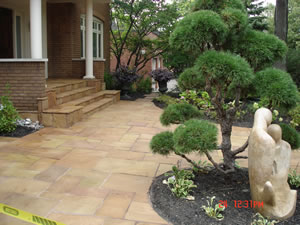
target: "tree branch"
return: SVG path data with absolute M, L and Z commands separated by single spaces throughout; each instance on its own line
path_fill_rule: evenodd
M 248 147 L 249 137 L 246 142 L 245 141 L 244 145 L 237 149 L 233 151 L 232 150 L 232 155 L 235 156 L 240 153 L 244 151 L 246 151 L 244 150 Z
M 231 168 L 227 170 L 222 169 L 220 165 L 223 165 L 221 164 L 216 163 L 208 152 L 205 153 L 208 159 L 214 166 L 217 170 L 225 174 L 227 174 L 235 171 L 234 168 Z
M 183 158 L 188 162 L 192 164 L 195 168 L 200 169 L 201 170 L 206 168 L 203 168 L 197 165 L 195 162 L 188 158 L 183 154 L 177 153 L 175 151 L 175 154 Z
M 234 159 L 248 159 L 248 156 L 234 156 Z

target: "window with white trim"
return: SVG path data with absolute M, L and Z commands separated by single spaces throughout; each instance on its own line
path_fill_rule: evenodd
M 102 21 L 101 21 L 95 17 L 93 17 L 93 56 L 94 58 L 103 59 L 103 25 Z M 85 15 L 81 15 L 80 21 L 81 35 L 81 58 L 85 58 L 85 37 L 86 33 L 85 22 Z

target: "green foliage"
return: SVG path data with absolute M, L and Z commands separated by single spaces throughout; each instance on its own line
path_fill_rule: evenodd
M 210 10 L 218 12 L 223 9 L 228 8 L 238 9 L 244 11 L 245 11 L 245 8 L 243 2 L 240 0 L 221 0 L 223 1 L 217 0 L 196 0 L 193 4 L 192 9 L 194 10 L 192 11 L 205 10 Z
M 300 47 L 299 45 L 299 49 L 289 49 L 287 54 L 286 63 L 287 61 L 286 67 L 287 65 L 287 71 L 291 76 L 294 81 L 298 87 L 299 89 L 300 87 L 300 51 Z
M 249 17 L 249 23 L 252 28 L 256 30 L 263 31 L 268 30 L 268 25 L 267 18 L 264 13 L 266 10 L 268 8 L 263 6 L 264 2 L 263 1 L 249 0 L 244 0 Z
M 106 89 L 108 90 L 112 90 L 116 88 L 116 84 L 114 83 L 117 81 L 115 81 L 113 76 L 109 73 L 105 72 L 104 75 L 104 80 L 106 85 Z
M 205 206 L 202 206 L 202 207 L 205 211 L 208 216 L 217 220 L 223 220 L 224 218 L 225 217 L 221 214 L 225 209 L 225 207 L 217 203 L 218 204 L 213 205 L 213 204 L 215 197 L 214 195 L 213 197 L 209 198 L 208 196 L 207 204 L 209 205 Z
M 116 69 L 120 67 L 122 57 L 126 51 L 129 51 L 130 55 L 125 63 L 127 65 L 135 65 L 139 70 L 142 66 L 142 65 L 150 60 L 155 56 L 168 49 L 168 39 L 171 32 L 180 15 L 177 11 L 177 4 L 170 4 L 165 1 L 140 0 L 136 1 L 120 0 L 115 0 L 110 4 L 111 8 L 111 20 L 113 23 L 110 30 L 111 37 L 111 49 L 112 53 L 117 59 Z M 159 30 L 159 35 L 155 38 L 149 38 L 149 36 L 157 32 Z M 144 55 L 141 50 L 146 50 Z
M 255 82 L 254 82 L 257 92 L 261 98 L 267 99 L 269 103 L 268 106 L 270 108 L 284 108 L 289 109 L 295 106 L 299 100 L 299 94 L 296 86 L 291 78 L 289 74 L 279 69 L 268 68 L 264 70 L 257 73 L 255 78 Z
M 212 11 L 202 10 L 189 14 L 180 21 L 177 25 L 174 31 L 170 37 L 170 41 L 171 47 L 182 50 L 188 53 L 197 55 L 205 50 L 208 44 L 216 47 L 224 42 L 227 34 L 228 33 L 228 29 L 218 14 Z
M 273 225 L 279 222 L 280 221 L 273 220 L 269 220 L 261 215 L 260 213 L 257 213 L 253 216 L 258 218 L 255 218 L 253 222 L 252 221 L 251 225 Z
M 174 149 L 173 133 L 169 131 L 165 131 L 158 134 L 153 137 L 150 143 L 150 147 L 153 153 L 155 154 L 157 153 L 163 155 L 169 155 Z
M 13 105 L 13 104 L 9 99 L 9 87 L 7 84 L 6 88 L 6 92 L 5 95 L 1 96 L 0 99 L 0 133 L 8 133 L 13 132 L 16 128 L 16 120 L 19 119 L 19 116 L 16 110 Z
M 290 48 L 297 49 L 299 50 L 300 48 L 300 29 L 299 31 L 300 23 L 300 1 L 298 0 L 289 0 L 288 5 L 289 9 L 288 20 L 288 45 Z
M 292 149 L 296 149 L 300 148 L 300 134 L 292 127 L 290 125 L 281 123 L 280 126 L 282 130 L 282 139 L 286 141 L 290 144 Z
M 159 95 L 161 96 L 155 98 L 157 101 L 165 103 L 167 106 L 172 104 L 176 104 L 177 100 L 176 102 L 176 99 L 168 95 L 164 94 L 163 95 Z
M 293 188 L 299 188 L 300 186 L 300 175 L 298 175 L 296 170 L 294 168 L 291 172 L 291 173 L 288 174 L 288 182 L 291 186 Z
M 172 172 L 164 174 L 166 175 L 164 176 L 172 176 L 162 182 L 165 184 L 169 184 L 168 185 L 174 195 L 179 198 L 185 198 L 189 200 L 194 200 L 194 199 L 190 194 L 192 188 L 196 188 L 197 187 L 191 179 L 194 178 L 194 174 L 190 171 L 186 170 L 181 170 L 179 169 L 175 166 L 172 167 Z
M 210 151 L 216 149 L 217 145 L 217 131 L 218 133 L 217 127 L 213 124 L 205 120 L 201 120 L 191 119 L 186 122 L 178 127 L 176 129 L 173 136 L 174 141 L 175 151 L 179 153 L 184 154 L 196 151 L 200 153 L 205 153 Z
M 150 94 L 152 91 L 152 83 L 150 78 L 148 77 L 145 78 L 143 77 L 137 81 L 136 86 L 136 91 L 140 93 L 146 94 Z
M 191 54 L 186 53 L 180 49 L 171 48 L 166 51 L 162 53 L 162 57 L 164 61 L 164 66 L 168 68 L 170 70 L 174 72 L 174 75 L 177 79 L 179 76 L 185 69 L 190 67 L 193 66 L 195 59 Z
M 178 83 L 179 88 L 183 91 L 187 90 L 204 89 L 205 85 L 205 80 L 203 76 L 201 74 L 195 67 L 190 67 L 192 68 L 185 69 L 184 72 L 181 73 L 177 81 Z
M 230 35 L 237 34 L 244 31 L 246 28 L 248 24 L 248 19 L 246 14 L 239 9 L 230 8 L 226 8 L 222 11 L 221 12 L 221 16 L 224 22 L 227 26 L 229 29 Z
M 185 103 L 179 103 L 181 104 L 176 104 L 168 105 L 168 106 L 164 111 L 160 118 L 161 123 L 166 126 L 167 126 L 173 123 L 173 124 L 177 124 L 182 123 L 190 119 L 195 118 L 200 118 L 201 116 L 201 114 L 199 110 L 195 107 L 189 104 Z
M 244 59 L 239 56 L 231 54 L 232 53 L 218 52 L 213 50 L 209 50 L 202 54 L 197 60 L 195 65 L 197 69 L 201 72 L 204 77 L 212 83 L 224 90 L 230 90 L 235 92 L 237 88 L 246 88 L 252 83 L 254 76 L 252 71 L 248 63 Z
M 209 170 L 212 166 L 212 164 L 207 162 L 206 160 L 202 161 L 202 160 L 197 161 L 199 162 L 194 162 L 197 166 L 201 168 L 202 169 L 200 169 L 195 166 L 193 166 L 192 170 L 197 173 Z
M 180 102 L 184 103 L 188 103 L 195 106 L 199 109 L 209 110 L 213 108 L 211 102 L 210 98 L 207 92 L 203 91 L 204 92 L 198 92 L 194 90 L 190 90 L 192 91 L 186 90 L 188 91 L 185 91 L 180 94 L 181 98 L 180 97 Z
M 267 67 L 272 65 L 275 61 L 279 60 L 284 57 L 287 51 L 287 47 L 285 43 L 281 40 L 275 36 L 270 34 L 249 29 L 246 33 L 240 40 L 237 46 L 236 52 L 246 59 L 254 70 L 255 71 L 261 70 Z
M 291 120 L 292 119 L 290 123 L 292 127 L 297 128 L 299 125 L 300 127 L 300 104 L 297 105 L 297 106 L 288 112 L 288 115 L 291 116 Z

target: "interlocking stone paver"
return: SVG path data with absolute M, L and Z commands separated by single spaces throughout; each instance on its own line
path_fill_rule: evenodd
M 113 192 L 108 195 L 104 201 L 103 204 L 96 214 L 96 215 L 101 216 L 115 218 L 124 218 L 126 212 L 133 198 L 134 194 L 135 193 L 117 192 Z
M 119 173 L 136 175 L 153 177 L 158 166 L 158 163 L 146 161 L 128 160 L 112 158 L 106 158 L 98 161 L 98 163 L 94 169 L 97 170 L 106 172 Z
M 60 202 L 54 209 L 55 213 L 56 212 L 67 214 L 73 214 L 90 215 L 94 215 L 99 206 L 102 204 L 103 200 L 104 199 L 87 196 L 77 196 L 71 195 L 63 198 Z
M 167 157 L 151 154 L 149 144 L 154 134 L 167 130 L 173 130 L 178 126 L 163 127 L 159 121 L 162 110 L 154 106 L 149 97 L 132 102 L 128 101 L 121 101 L 97 113 L 67 129 L 53 128 L 45 128 L 37 132 L 22 138 L 6 138 L 0 137 L 0 202 L 8 203 L 18 208 L 22 208 L 33 213 L 45 216 L 68 225 L 164 225 L 168 223 L 160 218 L 152 208 L 149 199 L 148 193 L 153 177 L 169 171 L 173 165 L 179 163 L 183 167 L 191 166 L 181 158 L 173 154 Z M 234 149 L 245 143 L 250 132 L 248 128 L 233 127 L 232 143 Z M 27 225 L 28 223 L 0 214 L 0 225 Z M 291 166 L 295 168 L 299 164 L 300 153 L 293 151 L 292 155 Z M 197 154 L 189 154 L 190 159 L 197 161 L 208 159 Z M 222 161 L 221 151 L 217 151 L 211 154 L 216 161 Z M 247 160 L 239 159 L 239 166 L 247 166 Z M 221 141 L 220 133 L 217 140 Z M 242 154 L 247 156 L 247 150 Z M 300 172 L 300 166 L 296 169 Z
M 47 217 L 50 219 L 63 223 L 67 225 L 103 225 L 104 221 L 104 219 L 99 217 L 82 215 L 60 214 L 62 213 L 52 213 Z
M 165 223 L 165 220 L 164 220 L 154 211 L 150 205 L 150 204 L 138 202 L 132 202 L 125 217 L 126 219 L 140 221 L 154 223 Z

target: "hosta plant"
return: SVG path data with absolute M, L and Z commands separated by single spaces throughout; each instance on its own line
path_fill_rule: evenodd
M 222 213 L 225 209 L 225 207 L 218 203 L 214 205 L 213 203 L 214 203 L 215 196 L 214 196 L 210 198 L 208 196 L 207 205 L 208 206 L 202 206 L 202 207 L 205 211 L 205 212 L 209 217 L 214 218 L 217 220 L 222 220 L 224 219 L 224 215 L 223 217 Z

